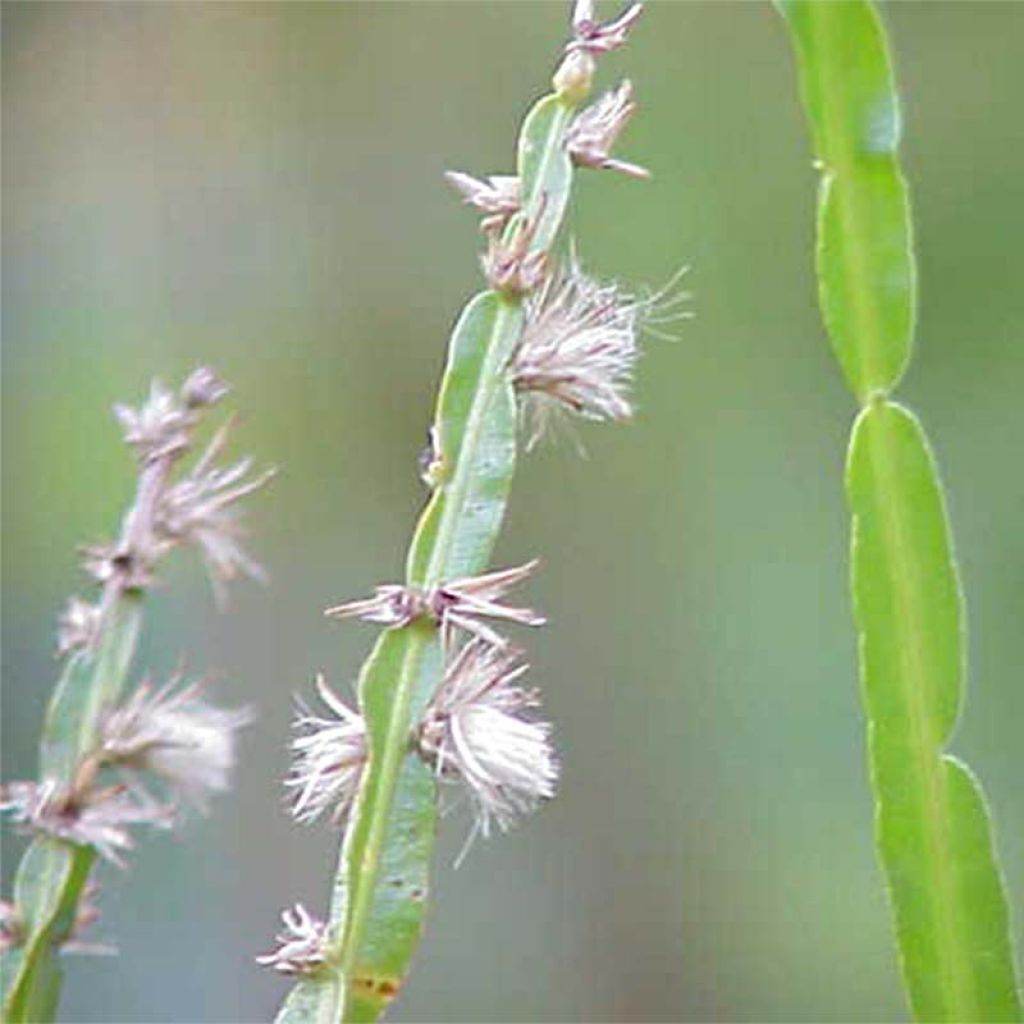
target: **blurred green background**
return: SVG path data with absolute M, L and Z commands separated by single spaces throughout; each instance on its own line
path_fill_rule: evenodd
M 284 472 L 252 509 L 253 548 L 274 573 L 271 587 L 238 586 L 229 615 L 217 616 L 199 566 L 177 558 L 153 600 L 140 665 L 163 677 L 179 664 L 216 673 L 221 700 L 255 705 L 261 718 L 245 737 L 236 789 L 175 840 L 144 839 L 127 874 L 107 869 L 98 939 L 119 944 L 119 959 L 68 959 L 65 1021 L 248 1021 L 269 1019 L 287 984 L 251 963 L 269 945 L 282 904 L 324 905 L 337 836 L 291 825 L 280 801 L 291 702 L 319 669 L 345 691 L 373 637 L 370 627 L 324 621 L 321 608 L 396 577 L 423 491 L 415 472 L 451 321 L 479 283 L 475 221 L 443 184 L 442 170 L 509 171 L 517 121 L 544 86 L 566 26 L 566 3 L 352 3 L 345 4 L 3 4 L 4 777 L 31 776 L 41 715 L 54 678 L 53 617 L 79 577 L 74 546 L 110 534 L 131 486 L 132 469 L 109 411 L 115 399 L 140 400 L 152 374 L 174 382 L 196 363 L 211 363 L 234 385 L 238 446 Z M 496 565 L 543 554 L 546 567 L 527 593 L 553 624 L 528 639 L 565 763 L 560 798 L 511 836 L 478 844 L 458 872 L 450 866 L 469 824 L 456 814 L 446 821 L 427 936 L 393 1018 L 406 1021 L 891 1020 L 904 1014 L 871 834 L 846 575 L 847 519 L 840 490 L 844 445 L 853 411 L 819 327 L 810 259 L 814 176 L 784 28 L 767 3 L 654 3 L 627 50 L 603 62 L 604 85 L 628 72 L 642 104 L 621 153 L 655 169 L 649 186 L 591 172 L 581 179 L 571 229 L 590 268 L 628 283 L 659 284 L 686 262 L 697 316 L 673 342 L 651 340 L 639 374 L 635 425 L 583 429 L 588 460 L 557 444 L 523 460 Z M 919 350 L 901 394 L 925 419 L 944 469 L 971 612 L 970 700 L 954 743 L 987 783 L 1020 928 L 1024 877 L 1024 806 L 1021 791 L 1024 369 L 1021 337 L 1024 4 L 898 4 L 886 8 L 903 89 L 922 281 Z M 21 843 L 6 837 L 5 886 Z

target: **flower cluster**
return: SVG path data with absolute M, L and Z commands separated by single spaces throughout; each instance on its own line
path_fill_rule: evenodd
M 532 244 L 538 220 L 519 216 L 508 233 L 501 232 L 496 226 L 488 231 L 488 248 L 481 258 L 481 265 L 488 283 L 493 290 L 514 297 L 526 295 L 538 286 L 544 279 L 548 263 L 548 254 L 542 249 L 533 249 Z
M 234 760 L 235 732 L 252 722 L 250 709 L 223 709 L 209 704 L 201 698 L 202 688 L 197 682 L 182 687 L 176 678 L 155 692 L 149 683 L 143 683 L 125 703 L 105 715 L 102 721 L 99 755 L 105 763 L 132 773 L 149 773 L 162 781 L 176 797 L 205 812 L 211 795 L 227 791 Z
M 482 181 L 462 172 L 450 171 L 445 174 L 446 179 L 463 197 L 465 203 L 488 215 L 481 223 L 482 230 L 488 235 L 500 230 L 511 215 L 519 211 L 521 202 L 519 179 L 515 176 L 490 176 Z
M 461 780 L 469 788 L 474 802 L 477 827 L 486 838 L 492 819 L 505 831 L 520 817 L 533 811 L 543 800 L 554 797 L 559 768 L 550 743 L 550 724 L 522 718 L 521 712 L 540 706 L 539 691 L 522 689 L 517 682 L 529 668 L 516 652 L 475 639 L 465 644 L 449 665 L 443 680 L 415 734 L 419 752 L 434 766 L 440 779 Z
M 573 259 L 567 272 L 552 278 L 528 301 L 526 323 L 511 363 L 512 380 L 523 399 L 523 411 L 528 423 L 527 448 L 533 447 L 544 433 L 552 414 L 564 410 L 592 420 L 627 421 L 633 413 L 628 393 L 638 352 L 637 333 L 644 305 L 621 294 L 616 285 L 602 285 L 585 275 Z
M 566 46 L 567 52 L 585 52 L 592 55 L 604 54 L 620 48 L 626 44 L 633 27 L 643 12 L 643 5 L 639 3 L 632 4 L 617 18 L 603 25 L 597 21 L 595 11 L 595 0 L 576 0 L 573 8 L 572 21 L 574 37 Z
M 272 469 L 251 477 L 252 461 L 246 458 L 223 468 L 214 464 L 226 444 L 230 423 L 217 431 L 203 454 L 189 471 L 174 477 L 176 466 L 191 449 L 203 410 L 227 394 L 227 388 L 211 370 L 200 367 L 187 378 L 177 393 L 154 380 L 148 398 L 140 407 L 114 406 L 126 442 L 135 450 L 140 473 L 135 500 L 124 517 L 119 538 L 85 547 L 84 570 L 104 587 L 104 593 L 97 605 L 72 597 L 62 617 L 58 637 L 58 651 L 61 655 L 93 646 L 101 631 L 103 615 L 119 591 L 146 588 L 153 582 L 156 565 L 171 549 L 184 544 L 195 546 L 202 554 L 219 603 L 224 603 L 224 583 L 243 573 L 258 579 L 264 579 L 262 567 L 247 555 L 241 544 L 242 528 L 235 511 L 238 502 L 264 485 L 273 474 Z
M 447 664 L 442 682 L 410 737 L 412 745 L 444 782 L 461 781 L 472 795 L 476 831 L 488 836 L 492 820 L 503 830 L 555 793 L 558 771 L 548 724 L 524 718 L 523 713 L 539 706 L 539 691 L 523 689 L 516 683 L 528 668 L 516 648 L 481 619 L 489 617 L 531 626 L 546 621 L 533 610 L 507 607 L 497 600 L 536 567 L 536 560 L 522 566 L 449 582 L 427 590 L 392 585 L 379 587 L 374 598 L 332 608 L 327 614 L 358 617 L 394 628 L 402 628 L 424 616 L 441 628 Z M 344 818 L 356 799 L 368 754 L 365 720 L 317 680 L 321 699 L 334 715 L 330 718 L 315 716 L 302 706 L 296 719 L 290 771 L 284 786 L 293 793 L 292 815 L 303 824 L 324 816 L 337 824 Z M 451 627 L 459 627 L 467 637 L 460 645 Z
M 109 860 L 123 867 L 122 853 L 135 847 L 130 829 L 142 825 L 170 828 L 178 817 L 182 802 L 205 811 L 212 794 L 226 790 L 234 761 L 235 732 L 252 720 L 247 709 L 224 710 L 202 701 L 198 684 L 180 687 L 176 679 L 156 692 L 145 682 L 123 704 L 102 714 L 96 744 L 80 761 L 70 784 L 51 779 L 6 783 L 0 792 L 0 809 L 7 811 L 18 826 L 79 845 L 91 846 Z M 151 779 L 159 784 L 162 794 L 154 795 L 144 784 Z
M 293 758 L 284 786 L 295 793 L 291 812 L 297 821 L 308 824 L 325 814 L 336 824 L 344 818 L 356 797 L 368 754 L 365 722 L 362 716 L 351 709 L 328 688 L 321 676 L 317 681 L 317 688 L 322 701 L 335 717 L 330 719 L 313 715 L 301 704 L 294 723 L 295 736 L 290 746 Z
M 577 166 L 618 171 L 636 179 L 645 180 L 650 178 L 650 172 L 641 166 L 614 158 L 611 154 L 615 144 L 638 107 L 632 98 L 632 84 L 625 79 L 617 88 L 609 92 L 576 116 L 567 133 L 567 149 L 572 159 Z
M 102 856 L 121 867 L 126 865 L 120 853 L 135 848 L 130 827 L 144 825 L 167 828 L 173 823 L 174 816 L 171 808 L 153 801 L 143 794 L 136 794 L 127 784 L 99 785 L 91 778 L 88 785 L 65 786 L 50 778 L 41 782 L 21 781 L 6 783 L 0 788 L 0 809 L 9 813 L 13 822 L 28 831 L 44 834 L 73 844 L 94 847 Z
M 503 294 L 525 298 L 526 322 L 508 370 L 522 401 L 528 448 L 534 447 L 560 409 L 593 420 L 627 421 L 632 413 L 629 391 L 639 350 L 637 333 L 650 322 L 655 300 L 638 300 L 611 284 L 601 284 L 584 274 L 574 256 L 559 270 L 545 249 L 533 246 L 536 226 L 544 208 L 527 218 L 520 207 L 520 183 L 517 177 L 493 176 L 480 180 L 460 172 L 447 172 L 447 178 L 469 204 L 487 216 L 481 222 L 489 243 L 481 261 L 490 287 Z M 637 108 L 628 79 L 576 115 L 565 133 L 565 150 L 577 167 L 612 169 L 638 179 L 649 178 L 648 170 L 612 156 L 613 147 Z M 634 3 L 615 20 L 602 24 L 596 20 L 593 0 L 577 0 L 572 15 L 573 36 L 555 80 L 556 88 L 578 102 L 589 93 L 595 57 L 624 45 L 643 8 Z
M 355 618 L 389 627 L 403 627 L 420 618 L 428 619 L 441 627 L 446 647 L 450 647 L 454 629 L 459 628 L 498 647 L 506 641 L 483 620 L 496 619 L 528 626 L 541 626 L 546 620 L 532 609 L 511 607 L 499 601 L 508 590 L 528 577 L 539 564 L 536 559 L 519 566 L 495 571 L 478 576 L 454 579 L 426 589 L 399 584 L 387 584 L 376 587 L 374 596 L 328 608 L 324 614 L 337 618 Z
M 310 914 L 302 904 L 297 904 L 281 913 L 283 929 L 276 937 L 278 947 L 272 952 L 255 957 L 256 962 L 283 974 L 308 976 L 314 974 L 325 963 L 326 927 L 324 923 Z
M 477 830 L 487 836 L 492 819 L 504 830 L 517 818 L 554 794 L 558 768 L 549 741 L 550 726 L 524 719 L 521 713 L 538 705 L 538 694 L 513 685 L 527 669 L 514 647 L 485 620 L 501 620 L 529 626 L 542 625 L 546 620 L 534 610 L 503 605 L 500 598 L 537 568 L 537 560 L 478 576 L 456 579 L 425 589 L 394 584 L 377 587 L 375 597 L 330 608 L 326 614 L 336 617 L 356 617 L 392 628 L 403 628 L 422 618 L 439 626 L 448 663 L 444 678 L 426 712 L 410 736 L 414 747 L 444 781 L 462 780 L 472 794 Z M 337 825 L 345 818 L 357 796 L 368 754 L 366 723 L 318 678 L 316 689 L 332 717 L 320 717 L 300 704 L 291 744 L 292 762 L 284 784 L 292 796 L 291 811 L 296 820 L 305 824 L 324 816 Z

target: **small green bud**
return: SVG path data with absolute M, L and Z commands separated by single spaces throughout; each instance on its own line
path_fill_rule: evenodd
M 564 100 L 573 105 L 581 103 L 590 95 L 595 67 L 594 58 L 583 49 L 572 49 L 565 57 L 553 77 L 552 84 L 557 94 Z

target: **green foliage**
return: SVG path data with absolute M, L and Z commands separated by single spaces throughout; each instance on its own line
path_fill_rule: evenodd
M 1004 1021 L 1021 1019 L 1005 897 L 981 787 L 963 764 L 945 753 L 962 701 L 965 657 L 962 601 L 938 472 L 921 426 L 910 412 L 883 397 L 898 381 L 909 358 L 914 312 L 914 269 L 905 185 L 898 164 L 899 113 L 882 25 L 869 3 L 780 3 L 797 51 L 804 100 L 822 167 L 817 258 L 822 314 L 847 380 L 863 405 L 850 441 L 846 490 L 853 515 L 852 586 L 860 642 L 863 697 L 867 712 L 871 778 L 876 804 L 876 838 L 889 889 L 904 977 L 913 1014 L 926 1021 Z
M 441 682 L 444 668 L 440 640 L 432 624 L 415 624 L 383 633 L 361 673 L 358 694 L 369 732 L 369 758 L 359 796 L 343 841 L 330 918 L 330 968 L 297 984 L 278 1013 L 280 1023 L 376 1020 L 400 989 L 419 938 L 426 910 L 437 813 L 436 783 L 429 768 L 408 747 L 409 730 Z M 504 515 L 515 467 L 517 406 L 507 367 L 523 326 L 522 298 L 487 291 L 469 300 L 455 328 L 440 389 L 434 427 L 435 489 L 415 531 L 406 565 L 409 584 L 423 586 L 483 571 L 487 567 Z M 523 216 L 537 222 L 529 251 L 547 249 L 557 232 L 568 202 L 572 168 L 563 143 L 573 108 L 554 93 L 540 100 L 525 120 L 518 147 Z

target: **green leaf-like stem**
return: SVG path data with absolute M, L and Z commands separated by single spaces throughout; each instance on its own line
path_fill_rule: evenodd
M 783 0 L 779 5 L 789 25 L 798 59 L 801 88 L 821 171 L 818 208 L 817 266 L 820 304 L 832 345 L 851 389 L 864 402 L 873 392 L 891 392 L 901 377 L 910 358 L 915 316 L 916 277 L 907 187 L 897 158 L 902 121 L 883 29 L 873 6 L 860 0 L 827 1 Z
M 962 605 L 938 474 L 921 427 L 913 415 L 898 405 L 880 401 L 862 412 L 852 433 L 846 485 L 853 515 L 852 586 L 860 636 L 863 692 L 869 723 L 869 750 L 881 860 L 886 870 L 912 1009 L 922 1021 L 1012 1021 L 1020 1018 L 1003 884 L 995 859 L 985 803 L 980 787 L 964 764 L 943 753 L 955 723 L 961 698 L 964 657 Z
M 912 1012 L 919 1021 L 1013 1021 L 1022 1018 L 1006 900 L 983 791 L 966 766 L 945 752 L 963 700 L 965 648 L 962 601 L 939 474 L 921 426 L 910 412 L 887 399 L 909 361 L 914 320 L 914 265 L 907 190 L 898 162 L 899 112 L 884 29 L 873 6 L 863 0 L 779 0 L 796 51 L 802 93 L 822 171 L 818 213 L 817 268 L 821 309 L 835 354 L 862 409 L 852 433 L 847 464 L 847 494 L 853 517 L 851 568 L 879 855 L 886 877 L 903 975 Z

